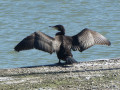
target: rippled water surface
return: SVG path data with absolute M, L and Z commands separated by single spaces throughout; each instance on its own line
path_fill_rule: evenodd
M 55 53 L 51 55 L 47 53 L 33 49 L 33 50 L 22 51 L 18 53 L 14 51 L 13 47 L 25 37 L 38 30 L 47 34 L 53 37 L 56 32 L 49 27 L 48 26 L 52 25 L 61 24 L 65 26 L 67 35 L 74 35 L 81 31 L 84 28 L 88 28 L 98 32 L 102 34 L 110 40 L 112 44 L 110 47 L 106 46 L 94 46 L 85 51 L 81 53 L 77 51 L 78 52 L 72 52 L 74 56 L 74 58 L 78 61 L 86 61 L 106 58 L 104 59 L 111 58 L 115 58 L 120 57 L 120 0 L 1 0 L 0 3 L 0 68 L 13 68 L 25 66 L 45 65 L 48 64 L 56 63 L 59 61 L 58 60 Z

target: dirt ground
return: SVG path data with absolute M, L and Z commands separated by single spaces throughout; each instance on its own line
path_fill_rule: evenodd
M 120 58 L 116 58 L 118 59 L 98 60 L 85 62 L 81 62 L 77 64 L 69 65 L 56 65 L 58 64 L 39 66 L 34 66 L 17 68 L 9 69 L 0 69 L 0 90 L 119 90 L 120 88 Z

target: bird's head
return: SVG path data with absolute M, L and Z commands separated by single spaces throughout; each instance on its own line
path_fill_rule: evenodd
M 65 30 L 63 25 L 57 25 L 53 26 L 48 26 L 51 27 L 59 31 L 64 31 Z

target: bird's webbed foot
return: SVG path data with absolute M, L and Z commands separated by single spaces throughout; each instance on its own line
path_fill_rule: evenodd
M 68 57 L 66 60 L 66 64 L 68 64 L 79 63 L 72 57 Z

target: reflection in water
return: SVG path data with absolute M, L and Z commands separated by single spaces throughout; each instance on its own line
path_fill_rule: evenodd
M 32 33 L 39 30 L 45 33 L 54 37 L 55 31 L 48 27 L 49 26 L 51 25 L 62 24 L 65 26 L 67 35 L 74 35 L 81 31 L 84 28 L 89 28 L 102 34 L 110 40 L 112 44 L 110 47 L 104 46 L 95 46 L 82 53 L 78 52 L 71 52 L 73 53 L 75 58 L 79 61 L 86 61 L 95 59 L 110 58 L 114 58 L 119 57 L 120 49 L 120 39 L 119 41 L 120 35 L 119 29 L 120 21 L 120 14 L 119 16 L 120 10 L 119 12 L 120 1 L 116 0 L 117 1 L 109 0 L 94 1 L 90 0 L 76 0 L 72 1 L 62 0 L 63 1 L 56 0 L 50 1 L 52 0 L 32 0 L 26 1 L 22 0 L 18 1 L 19 0 L 14 0 L 14 2 L 10 0 L 1 0 L 0 5 L 0 47 L 1 45 L 0 52 L 0 68 L 9 68 L 25 66 L 37 65 L 50 64 L 58 62 L 58 60 L 55 54 L 51 55 L 47 54 L 49 53 L 44 53 L 41 51 L 36 50 L 26 51 L 18 53 L 14 52 L 13 48 L 20 40 Z

